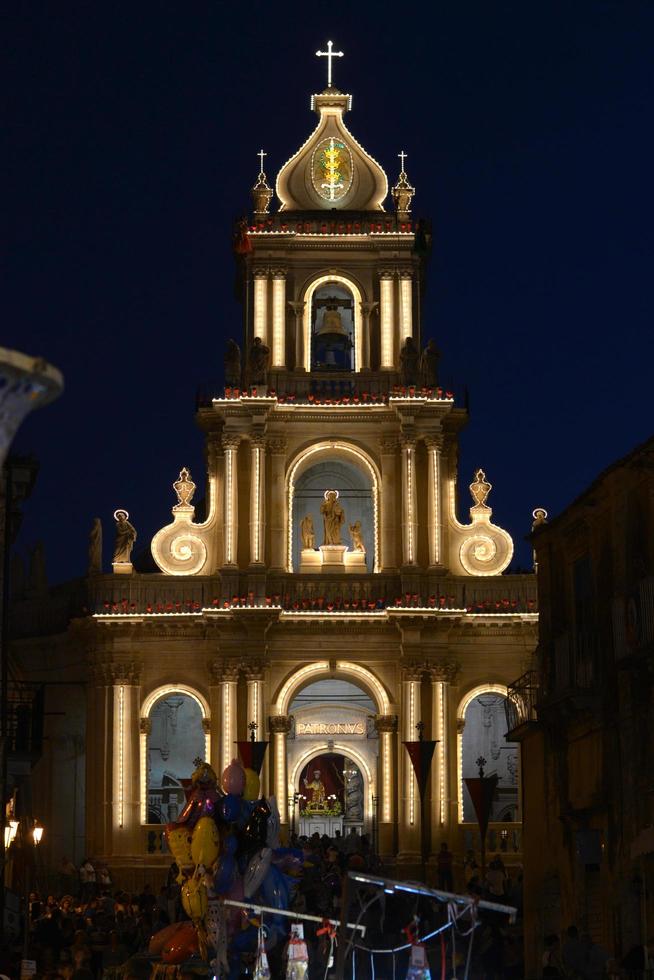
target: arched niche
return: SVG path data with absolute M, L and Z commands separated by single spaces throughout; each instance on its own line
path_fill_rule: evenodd
M 325 493 L 329 489 L 336 489 L 339 494 L 339 502 L 346 514 L 341 533 L 343 543 L 351 547 L 349 525 L 359 522 L 364 545 L 367 571 L 371 572 L 374 566 L 374 510 L 372 482 L 359 466 L 347 459 L 320 458 L 300 475 L 295 484 L 292 519 L 294 528 L 292 561 L 295 569 L 299 567 L 302 543 L 299 531 L 300 523 L 305 516 L 311 515 L 316 533 L 316 547 L 323 543 L 323 522 L 321 511 Z
M 366 566 L 368 571 L 378 572 L 380 567 L 379 523 L 380 481 L 379 470 L 369 455 L 357 446 L 340 440 L 330 440 L 314 444 L 300 451 L 288 469 L 286 484 L 287 508 L 287 570 L 291 572 L 299 570 L 299 553 L 302 546 L 300 523 L 307 512 L 312 514 L 315 533 L 315 547 L 319 548 L 323 540 L 323 519 L 320 512 L 326 490 L 335 489 L 344 494 L 341 503 L 346 514 L 341 534 L 343 543 L 351 546 L 349 525 L 361 519 L 364 546 L 366 550 Z M 300 503 L 295 502 L 298 486 L 301 491 Z
M 339 371 L 350 372 L 354 370 L 355 325 L 355 299 L 351 288 L 342 282 L 325 282 L 313 291 L 311 303 L 311 371 Z

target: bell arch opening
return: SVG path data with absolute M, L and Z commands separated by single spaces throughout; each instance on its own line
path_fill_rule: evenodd
M 306 371 L 360 371 L 362 363 L 361 353 L 362 337 L 361 307 L 362 297 L 360 289 L 352 279 L 339 274 L 322 275 L 308 285 L 304 295 L 304 366 Z

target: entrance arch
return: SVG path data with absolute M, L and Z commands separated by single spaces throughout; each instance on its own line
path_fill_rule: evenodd
M 326 743 L 309 745 L 298 756 L 289 772 L 289 798 L 293 796 L 303 770 L 315 758 L 328 752 L 344 756 L 353 760 L 361 773 L 364 786 L 363 815 L 363 823 L 365 827 L 370 827 L 373 811 L 372 801 L 377 794 L 377 782 L 375 769 L 370 763 L 369 759 L 351 743 L 335 741 L 329 744 L 329 750 Z
M 341 459 L 350 464 L 354 463 L 370 479 L 373 511 L 373 574 L 380 571 L 380 498 L 381 476 L 376 464 L 367 452 L 358 446 L 343 440 L 323 440 L 306 447 L 299 452 L 289 466 L 286 479 L 286 498 L 287 502 L 286 515 L 287 571 L 293 573 L 293 538 L 295 530 L 293 521 L 294 511 L 294 498 L 296 482 L 303 473 L 318 462 L 331 458 L 336 460 Z

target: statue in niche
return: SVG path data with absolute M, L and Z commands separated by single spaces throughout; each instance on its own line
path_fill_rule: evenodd
M 120 509 L 113 513 L 116 521 L 116 535 L 113 558 L 113 563 L 129 563 L 131 560 L 131 552 L 138 533 L 128 519 L 129 515 L 127 511 Z
M 102 525 L 100 517 L 95 517 L 89 536 L 88 553 L 88 575 L 99 574 L 102 572 Z
M 347 763 L 347 768 L 345 792 L 345 818 L 349 821 L 363 821 L 363 779 L 360 770 L 353 763 Z
M 248 355 L 248 363 L 247 380 L 249 385 L 266 384 L 270 357 L 270 353 L 269 349 L 263 342 L 260 337 L 255 337 Z
M 402 384 L 406 386 L 418 384 L 418 380 L 420 360 L 420 353 L 412 336 L 407 336 L 400 352 L 400 371 Z
M 358 520 L 349 525 L 349 530 L 352 541 L 352 551 L 365 553 L 365 547 L 362 538 L 361 522 Z
M 433 338 L 430 338 L 422 353 L 420 362 L 421 382 L 424 387 L 433 388 L 437 386 L 438 368 L 440 353 L 437 349 Z
M 341 527 L 345 520 L 345 513 L 338 501 L 338 491 L 334 490 L 327 490 L 324 495 L 324 502 L 321 506 L 321 514 L 323 515 L 324 529 L 324 536 L 323 545 L 341 545 Z
M 239 346 L 232 338 L 227 341 L 224 357 L 224 373 L 225 385 L 234 387 L 240 386 L 241 376 L 241 351 Z
M 312 791 L 312 797 L 308 804 L 310 808 L 315 809 L 324 807 L 325 803 L 325 788 L 324 784 L 320 778 L 321 772 L 317 769 L 313 774 L 313 779 L 310 783 L 305 776 L 303 780 L 305 789 Z
M 313 550 L 315 547 L 315 533 L 312 514 L 307 514 L 302 520 L 300 524 L 301 537 L 302 541 L 302 546 L 304 550 Z

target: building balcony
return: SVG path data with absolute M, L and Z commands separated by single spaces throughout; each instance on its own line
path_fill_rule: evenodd
M 507 729 L 506 740 L 514 742 L 521 741 L 525 734 L 531 730 L 538 721 L 537 708 L 539 689 L 538 673 L 534 670 L 529 670 L 508 685 L 505 708 L 507 723 Z

